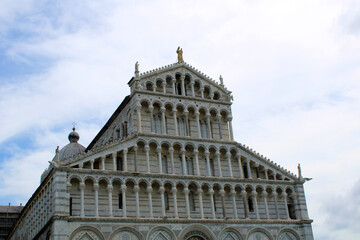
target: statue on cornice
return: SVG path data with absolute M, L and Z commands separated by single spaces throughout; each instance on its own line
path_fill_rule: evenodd
M 184 62 L 183 61 L 183 52 L 182 48 L 178 47 L 176 52 L 178 55 L 178 63 Z
M 138 77 L 139 75 L 139 65 L 138 60 L 135 64 L 135 76 Z

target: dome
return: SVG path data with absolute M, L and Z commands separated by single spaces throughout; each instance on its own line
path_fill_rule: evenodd
M 59 153 L 59 160 L 62 161 L 69 158 L 73 157 L 79 154 L 84 152 L 86 148 L 80 144 L 79 145 L 78 141 L 80 137 L 79 135 L 75 130 L 75 128 L 73 128 L 73 131 L 69 134 L 68 138 L 70 142 L 70 143 L 62 148 Z

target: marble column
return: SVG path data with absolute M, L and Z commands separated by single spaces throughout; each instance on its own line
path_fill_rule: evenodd
M 186 152 L 184 148 L 181 149 L 182 159 L 183 173 L 183 175 L 187 175 L 187 170 L 186 161 L 185 154 Z
M 165 114 L 166 108 L 164 107 L 161 108 L 162 124 L 162 134 L 166 134 L 167 130 L 166 132 L 166 123 Z
M 221 116 L 219 113 L 216 117 L 217 123 L 218 121 L 219 134 L 220 140 L 223 140 L 222 128 L 221 121 Z
M 200 88 L 201 98 L 204 98 L 204 88 L 202 87 Z
M 218 167 L 219 173 L 219 177 L 222 177 L 222 171 L 221 164 L 221 160 L 220 156 L 221 156 L 219 151 L 216 151 L 215 155 L 216 155 Z
M 250 160 L 248 159 L 244 160 L 246 161 L 247 170 L 248 174 L 248 178 L 251 179 L 252 179 L 252 175 L 250 165 Z
M 173 109 L 173 115 L 175 132 L 175 136 L 179 136 L 178 128 L 177 117 L 177 110 L 175 109 Z
M 262 195 L 264 202 L 266 217 L 268 220 L 269 218 L 269 212 L 267 200 L 268 194 L 265 190 L 262 192 Z
M 200 218 L 203 219 L 204 219 L 203 205 L 203 201 L 202 194 L 203 193 L 202 189 L 200 189 L 197 191 L 199 202 Z
M 199 115 L 201 114 L 197 111 L 199 110 L 196 110 L 195 113 L 196 120 L 198 133 L 198 137 L 200 138 L 202 137 L 201 134 L 201 129 Z
M 225 198 L 224 200 L 225 193 L 224 189 L 221 189 L 220 192 L 222 207 L 223 217 L 224 219 L 227 218 L 225 204 Z
M 198 154 L 199 156 L 199 152 L 196 148 L 196 150 L 194 150 L 195 158 L 195 165 L 196 169 L 195 169 L 197 177 L 198 176 L 200 176 L 200 170 L 199 161 L 198 156 L 199 158 Z
M 248 219 L 249 217 L 249 210 L 247 198 L 247 194 L 243 189 L 240 194 L 240 195 L 243 199 L 244 205 L 244 215 L 245 219 Z
M 109 207 L 109 217 L 112 217 L 113 216 L 112 201 L 113 187 L 112 185 L 108 185 L 107 189 L 108 191 Z
M 234 137 L 233 139 L 233 134 L 232 121 L 232 117 L 230 117 L 232 116 L 228 117 L 229 132 L 229 140 L 232 141 L 233 141 Z
M 122 208 L 123 212 L 123 217 L 126 218 L 127 216 L 126 201 L 126 190 L 127 188 L 125 184 L 122 184 L 121 186 L 122 196 L 123 210 Z
M 170 147 L 169 149 L 171 164 L 171 174 L 175 174 L 174 165 L 174 157 L 173 155 L 174 151 L 173 147 Z
M 254 205 L 256 217 L 258 219 L 260 218 L 259 213 L 257 199 L 257 195 L 256 191 L 253 190 L 250 194 L 250 198 L 252 199 Z
M 175 96 L 176 92 L 175 79 L 173 79 L 171 80 L 173 91 L 173 93 Z
M 208 114 L 206 114 L 207 122 L 208 134 L 208 138 L 212 138 L 211 122 L 211 116 L 208 112 Z
M 145 145 L 146 158 L 147 168 L 147 173 L 150 173 L 150 158 L 149 153 L 150 149 L 149 145 Z
M 81 215 L 79 216 L 83 217 L 85 216 L 84 209 L 84 191 L 85 185 L 84 183 L 80 183 L 79 188 L 80 186 L 80 195 Z
M 242 165 L 241 156 L 242 155 L 238 154 L 236 156 L 238 160 L 239 173 L 240 177 L 239 175 L 240 178 L 244 178 L 243 168 Z
M 126 172 L 128 171 L 127 157 L 128 149 L 124 149 L 123 152 L 123 167 L 124 165 L 123 171 Z
M 148 186 L 147 189 L 148 196 L 149 206 L 149 214 L 150 218 L 153 218 L 153 214 L 152 201 L 152 194 L 153 190 L 151 186 Z
M 137 114 L 137 118 L 138 132 L 141 133 L 142 131 L 141 116 L 141 105 L 138 105 L 136 108 Z
M 275 209 L 276 213 L 276 219 L 279 219 L 280 218 L 279 213 L 278 204 L 277 197 L 277 193 L 272 193 L 271 197 L 272 196 L 274 200 Z
M 238 219 L 237 207 L 236 204 L 237 206 L 236 201 L 236 192 L 237 191 L 233 190 L 231 192 L 233 207 L 233 213 L 234 219 Z
M 192 80 L 190 83 L 191 87 L 192 97 L 195 97 L 194 85 L 194 81 Z
M 188 120 L 188 116 L 189 112 L 186 110 L 185 109 L 184 113 L 185 127 L 184 125 L 185 129 L 185 136 L 189 136 L 190 134 L 190 128 Z
M 137 156 L 138 152 L 137 153 L 138 149 L 138 146 L 136 145 L 133 147 L 134 151 L 134 158 L 135 172 L 138 172 L 139 171 L 138 166 L 138 154 Z
M 139 218 L 140 218 L 140 214 L 139 201 L 139 193 L 140 189 L 138 184 L 137 183 L 134 187 L 135 196 L 136 204 L 136 217 Z
M 159 169 L 159 173 L 161 174 L 163 173 L 162 162 L 161 156 L 162 150 L 163 149 L 159 146 L 160 147 L 157 147 L 156 151 L 158 155 L 158 161 Z
M 283 197 L 284 201 L 284 205 L 287 219 L 290 219 L 288 208 L 287 201 L 287 193 L 285 192 L 283 192 L 281 196 Z
M 181 81 L 182 95 L 183 96 L 187 95 L 184 93 L 186 92 L 184 80 L 185 78 L 185 76 L 181 76 L 180 79 Z
M 90 167 L 92 171 L 94 168 L 94 159 L 91 159 L 90 162 Z
M 215 213 L 214 200 L 214 196 L 213 198 L 214 194 L 214 190 L 212 189 L 210 189 L 209 192 L 210 196 L 210 200 L 211 210 L 212 218 L 215 219 L 216 217 Z
M 269 179 L 268 176 L 268 169 L 266 167 L 264 170 L 265 175 L 265 179 L 268 180 Z
M 190 192 L 188 188 L 186 186 L 183 191 L 184 193 L 185 198 L 186 212 L 187 218 L 190 219 L 191 217 L 190 211 L 189 196 L 189 192 Z
M 101 164 L 102 170 L 105 170 L 105 156 L 103 157 L 101 157 Z
M 95 217 L 99 217 L 99 207 L 98 196 L 99 184 L 97 183 L 94 184 L 95 200 Z
M 160 186 L 159 193 L 160 191 L 161 203 L 161 209 L 162 217 L 166 217 L 165 200 L 165 195 L 164 197 L 165 190 L 164 186 Z
M 115 151 L 113 154 L 112 152 L 113 164 L 113 170 L 116 171 L 117 169 L 117 160 L 116 162 L 117 158 L 117 154 Z
M 179 218 L 178 214 L 177 201 L 177 191 L 176 187 L 173 187 L 172 190 L 173 199 L 174 209 L 174 216 L 175 218 Z
M 229 176 L 232 177 L 233 177 L 232 163 L 231 160 L 231 153 L 229 152 L 227 152 L 226 155 L 228 161 L 229 171 Z
M 209 158 L 210 154 L 207 150 L 205 153 L 206 162 L 207 170 L 207 176 L 211 176 L 210 160 Z
M 154 126 L 153 111 L 154 107 L 153 106 L 149 106 L 149 109 L 148 107 L 150 114 L 150 119 L 151 129 L 151 133 L 154 133 Z

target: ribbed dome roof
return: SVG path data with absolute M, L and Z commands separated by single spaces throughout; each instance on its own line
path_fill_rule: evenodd
M 73 131 L 69 134 L 68 138 L 70 142 L 70 143 L 62 148 L 59 153 L 59 160 L 62 161 L 69 158 L 74 156 L 85 151 L 86 148 L 80 144 L 79 145 L 78 141 L 80 137 L 79 135 L 75 130 L 75 128 L 73 128 Z

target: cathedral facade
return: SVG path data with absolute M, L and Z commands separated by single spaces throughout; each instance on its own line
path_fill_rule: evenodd
M 8 238 L 12 240 L 27 239 L 78 240 L 280 240 L 313 240 L 311 221 L 308 216 L 301 172 L 295 175 L 246 146 L 235 141 L 232 128 L 232 94 L 224 85 L 222 77 L 218 83 L 183 61 L 180 47 L 178 51 L 178 62 L 140 74 L 138 62 L 135 67 L 135 75 L 128 83 L 131 92 L 123 101 L 87 148 L 78 143 L 79 135 L 74 129 L 69 135 L 69 144 L 57 152 L 49 167 L 41 177 L 41 183 L 22 211 Z

